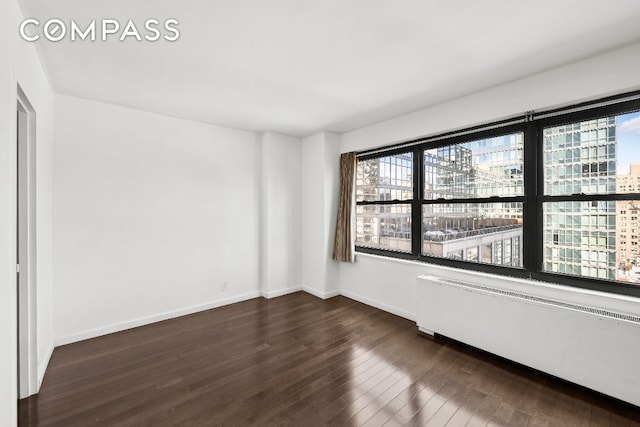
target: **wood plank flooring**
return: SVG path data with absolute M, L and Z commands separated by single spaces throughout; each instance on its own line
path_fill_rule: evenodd
M 634 407 L 443 338 L 429 339 L 418 335 L 415 323 L 340 296 L 325 301 L 301 292 L 269 300 L 260 298 L 56 348 L 39 395 L 19 401 L 19 426 L 137 426 L 290 425 L 297 426 L 344 425 L 381 426 L 419 425 L 438 426 L 640 426 L 640 408 Z

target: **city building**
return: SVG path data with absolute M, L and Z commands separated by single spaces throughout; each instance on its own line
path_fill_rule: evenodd
M 413 159 L 411 153 L 407 153 L 359 162 L 356 172 L 356 199 L 366 201 L 381 201 L 404 200 L 412 197 L 413 179 Z M 400 204 L 375 206 L 356 206 L 356 242 L 374 247 L 382 247 L 405 252 L 411 250 L 411 211 L 409 206 Z
M 543 267 L 546 271 L 612 280 L 616 280 L 616 201 L 598 201 L 584 202 L 572 201 L 568 202 L 549 202 L 544 205 L 543 220 L 544 245 L 543 250 Z M 544 129 L 544 192 L 548 195 L 560 195 L 612 193 L 616 191 L 617 154 L 616 117 L 579 122 L 568 125 Z
M 522 210 L 519 203 L 467 203 L 423 206 L 423 255 L 499 265 L 520 267 L 522 259 Z M 424 151 L 424 200 L 449 200 L 523 194 L 522 134 L 514 134 Z M 370 201 L 384 201 L 410 199 L 413 185 L 412 157 L 411 152 L 358 162 L 356 178 L 357 200 Z M 411 251 L 411 212 L 409 206 L 402 204 L 356 206 L 356 244 L 407 252 Z
M 619 280 L 640 281 L 640 276 L 637 269 L 640 265 L 640 254 L 638 246 L 640 232 L 640 228 L 638 219 L 640 216 L 640 201 L 616 201 L 616 229 L 617 275 Z M 640 163 L 634 163 L 630 165 L 629 174 L 617 176 L 617 193 L 640 193 Z

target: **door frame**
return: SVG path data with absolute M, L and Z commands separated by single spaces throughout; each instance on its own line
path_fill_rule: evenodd
M 17 147 L 16 196 L 17 207 L 16 212 L 16 264 L 18 356 L 17 376 L 18 386 L 18 398 L 24 398 L 38 392 L 37 353 L 37 273 L 36 228 L 36 112 L 19 84 L 17 90 L 16 147 Z

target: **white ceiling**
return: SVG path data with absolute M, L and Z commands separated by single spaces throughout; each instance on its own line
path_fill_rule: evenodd
M 115 18 L 124 23 L 132 18 L 142 31 L 146 18 L 178 18 L 181 37 L 177 42 L 97 41 L 36 42 L 54 89 L 58 92 L 164 114 L 250 130 L 279 132 L 303 137 L 322 130 L 344 132 L 581 59 L 640 40 L 640 0 L 585 1 L 581 0 L 216 0 L 21 0 L 25 15 L 45 21 L 53 17 L 86 25 L 92 19 Z

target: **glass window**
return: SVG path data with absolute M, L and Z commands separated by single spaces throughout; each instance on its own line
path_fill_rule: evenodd
M 512 265 L 511 246 L 511 236 L 503 241 L 503 254 L 504 256 L 503 265 L 510 266 Z
M 609 194 L 631 192 L 640 192 L 640 189 L 629 191 L 627 179 L 640 172 L 640 112 L 635 112 L 600 119 L 577 122 L 567 125 L 545 128 L 543 132 L 544 145 L 544 195 Z M 561 142 L 570 137 L 574 142 L 571 148 Z M 567 167 L 575 173 L 567 173 Z M 576 151 L 579 146 L 581 151 Z
M 498 265 L 502 265 L 503 263 L 502 241 L 497 241 L 493 243 L 493 259 L 494 263 Z
M 481 246 L 481 257 L 480 262 L 486 264 L 491 264 L 492 262 L 492 251 L 491 244 L 484 244 L 482 245 Z
M 356 244 L 362 246 L 376 248 L 380 248 L 404 252 L 411 252 L 411 206 L 406 204 L 398 205 L 388 205 L 360 205 L 356 207 Z
M 618 113 L 624 105 L 640 106 L 640 100 L 589 108 L 579 112 L 571 111 L 571 123 L 557 124 L 567 115 L 539 118 L 528 116 L 528 123 L 499 124 L 507 127 L 433 140 L 415 141 L 415 145 L 383 153 L 376 158 L 358 161 L 356 172 L 356 244 L 363 252 L 386 253 L 402 252 L 416 259 L 430 257 L 433 263 L 455 264 L 435 258 L 465 262 L 467 268 L 500 273 L 505 271 L 494 266 L 523 269 L 532 277 L 546 280 L 550 272 L 559 283 L 608 289 L 628 293 L 630 289 L 639 289 L 619 286 L 620 282 L 640 284 L 640 111 Z M 525 183 L 525 172 L 541 171 L 541 186 L 534 180 Z M 422 175 L 418 187 L 414 188 L 414 172 Z M 524 216 L 525 198 L 532 204 Z M 566 276 L 596 279 L 600 281 L 570 279 Z M 423 168 L 414 171 L 413 162 Z M 528 155 L 525 169 L 524 151 Z
M 422 250 L 424 255 L 446 258 L 458 259 L 458 255 L 462 252 L 462 258 L 468 261 L 499 265 L 505 264 L 516 267 L 522 267 L 519 256 L 517 259 L 511 256 L 512 250 L 511 240 L 515 238 L 520 241 L 522 234 L 522 203 L 448 203 L 423 205 L 423 241 Z M 503 255 L 503 241 L 508 241 L 508 255 Z
M 474 262 L 478 262 L 478 247 L 474 246 L 466 249 L 466 254 L 464 259 L 467 261 Z
M 425 200 L 450 199 L 462 199 L 501 196 L 520 196 L 524 194 L 523 155 L 524 133 L 515 133 L 507 135 L 426 150 L 424 152 L 424 196 Z
M 637 243 L 638 239 L 627 235 L 628 226 L 634 227 L 634 217 L 627 214 L 635 207 L 640 206 L 640 200 L 597 200 L 600 195 L 640 193 L 640 188 L 634 184 L 640 176 L 640 111 L 597 119 L 576 122 L 569 125 L 545 128 L 543 132 L 545 156 L 544 171 L 544 194 L 554 196 L 569 196 L 577 194 L 593 195 L 593 201 L 563 201 L 543 203 L 543 271 L 555 272 L 556 265 L 560 273 L 631 283 L 640 283 L 640 258 L 632 249 Z M 581 173 L 563 177 L 558 171 L 567 165 L 560 160 L 566 151 L 557 141 L 555 136 L 573 135 L 574 147 L 578 144 L 582 150 L 579 158 L 573 156 L 571 163 Z M 546 249 L 559 246 L 561 253 L 572 255 L 556 259 Z M 571 230 L 575 238 L 565 239 L 559 238 Z M 571 221 L 561 221 L 565 218 L 573 217 Z
M 610 201 L 578 201 L 548 202 L 543 203 L 543 228 L 544 232 L 543 271 L 553 271 L 554 265 L 558 265 L 562 273 L 633 283 L 640 283 L 640 258 L 631 249 L 638 244 L 637 235 L 628 240 L 624 231 L 616 224 L 620 224 L 619 217 L 624 210 L 624 206 L 640 206 L 640 200 Z M 566 213 L 592 218 L 596 220 L 581 223 L 576 231 L 570 232 L 576 237 L 569 239 L 556 239 L 556 236 L 563 236 L 571 226 L 553 221 L 553 218 Z M 577 232 L 582 236 L 579 240 Z M 555 253 L 555 247 L 560 250 Z
M 358 161 L 356 171 L 356 201 L 378 201 L 401 200 L 409 200 L 413 198 L 413 154 L 411 152 L 402 154 L 372 159 L 368 160 Z

